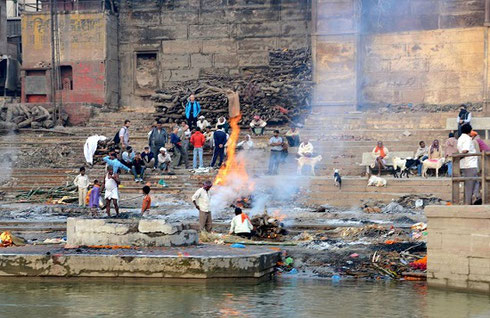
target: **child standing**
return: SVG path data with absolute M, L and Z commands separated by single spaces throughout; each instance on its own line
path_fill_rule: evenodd
M 149 194 L 151 190 L 149 186 L 144 186 L 142 189 L 142 191 L 145 196 L 144 196 L 142 205 L 141 214 L 142 215 L 147 211 L 149 211 L 151 204 L 151 198 Z
M 74 179 L 74 185 L 78 186 L 79 198 L 79 205 L 80 207 L 84 207 L 86 206 L 85 199 L 87 194 L 88 188 L 90 184 L 88 176 L 85 173 L 85 169 L 86 168 L 82 167 L 79 170 L 80 174 Z
M 100 193 L 100 185 L 98 180 L 94 180 L 94 185 L 90 192 L 89 201 L 89 207 L 91 210 L 91 215 L 96 216 L 98 215 L 97 211 L 99 207 Z

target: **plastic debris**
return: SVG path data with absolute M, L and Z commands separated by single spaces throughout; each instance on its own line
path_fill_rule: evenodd
M 238 243 L 233 243 L 235 244 L 230 245 L 230 247 L 235 248 L 245 248 L 246 246 L 242 244 Z
M 285 260 L 285 264 L 289 266 L 290 265 L 292 265 L 294 261 L 293 258 L 289 257 L 288 256 Z

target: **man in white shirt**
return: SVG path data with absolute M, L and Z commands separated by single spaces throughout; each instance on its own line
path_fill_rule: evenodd
M 314 149 L 313 145 L 309 142 L 308 138 L 304 138 L 302 143 L 299 146 L 298 151 L 298 155 L 301 157 L 312 157 Z
M 80 173 L 74 180 L 74 185 L 78 186 L 79 198 L 79 206 L 81 207 L 85 207 L 86 205 L 86 201 L 85 201 L 88 189 L 90 182 L 88 176 L 84 173 L 86 172 L 84 167 L 79 168 Z
M 235 216 L 232 220 L 229 233 L 230 235 L 233 234 L 250 239 L 252 235 L 251 231 L 253 230 L 253 227 L 248 216 L 242 212 L 241 208 L 237 207 L 236 209 L 235 207 Z
M 209 191 L 212 187 L 212 183 L 213 182 L 209 181 L 204 182 L 202 187 L 198 189 L 192 197 L 192 201 L 196 208 L 199 212 L 199 218 L 200 230 L 203 231 L 211 232 L 212 228 L 212 221 L 210 207 L 210 196 Z
M 283 148 L 282 143 L 283 145 L 283 139 L 279 136 L 279 132 L 278 130 L 274 130 L 274 135 L 269 140 L 269 146 L 271 146 L 271 149 L 269 161 L 269 165 L 268 174 L 271 175 L 276 175 L 278 174 L 278 170 L 279 164 L 281 160 L 281 156 Z
M 467 124 L 461 127 L 461 136 L 459 137 L 457 146 L 459 153 L 466 154 L 471 153 L 476 153 L 476 149 L 472 139 L 470 136 L 472 129 L 471 125 Z M 461 173 L 463 177 L 478 177 L 478 157 L 476 156 L 464 157 L 460 162 Z M 473 195 L 477 201 L 480 197 L 479 189 L 480 185 L 478 181 L 475 180 L 471 181 L 465 181 L 465 197 L 464 201 L 465 205 L 470 205 L 474 202 L 473 199 Z
M 119 137 L 121 145 L 121 149 L 127 149 L 125 148 L 129 146 L 129 134 L 130 120 L 125 120 L 124 125 L 120 130 L 119 133 Z

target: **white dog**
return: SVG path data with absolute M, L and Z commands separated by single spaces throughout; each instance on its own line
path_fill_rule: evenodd
M 371 175 L 369 178 L 368 182 L 368 186 L 383 187 L 385 187 L 387 183 L 386 179 L 380 177 L 374 176 L 376 175 Z
M 439 169 L 444 165 L 445 159 L 443 158 L 441 158 L 437 160 L 433 160 L 427 159 L 423 161 L 422 176 L 427 178 L 427 174 L 426 174 L 428 169 L 435 169 L 436 171 L 436 176 L 438 179 L 438 175 Z
M 304 166 L 306 165 L 311 167 L 312 175 L 316 176 L 315 175 L 315 166 L 322 160 L 322 156 L 320 155 L 319 155 L 315 157 L 308 157 L 302 156 L 298 158 L 297 157 L 298 164 L 298 168 L 297 172 L 298 174 L 302 174 L 303 165 Z

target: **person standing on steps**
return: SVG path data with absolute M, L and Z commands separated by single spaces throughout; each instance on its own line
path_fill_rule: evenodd
M 124 126 L 120 129 L 119 134 L 120 143 L 122 144 L 121 149 L 126 149 L 129 145 L 129 129 L 131 122 L 130 120 L 126 119 L 124 123 Z
M 85 207 L 86 205 L 86 199 L 88 188 L 90 184 L 89 178 L 88 177 L 85 173 L 86 171 L 84 167 L 81 167 L 79 170 L 80 174 L 74 179 L 74 184 L 78 187 L 79 197 L 79 206 L 81 207 Z
M 193 170 L 197 169 L 197 158 L 199 158 L 199 167 L 201 170 L 204 166 L 203 161 L 203 147 L 205 143 L 205 136 L 201 133 L 201 129 L 197 127 L 195 133 L 191 136 L 190 141 L 194 148 L 193 149 Z
M 189 168 L 188 156 L 189 146 L 189 142 L 191 134 L 189 127 L 185 121 L 182 121 L 179 128 L 178 135 L 181 140 L 182 147 L 183 153 L 183 159 L 186 170 L 187 169 Z
M 457 147 L 460 154 L 472 154 L 476 153 L 476 149 L 473 140 L 470 135 L 472 129 L 471 125 L 467 124 L 461 127 L 461 135 L 458 139 Z M 460 160 L 460 165 L 461 173 L 463 177 L 478 177 L 478 156 L 468 156 L 470 157 L 465 157 Z M 475 201 L 480 200 L 480 182 L 473 180 L 469 181 L 464 181 L 464 191 L 465 205 L 471 205 Z
M 199 115 L 201 111 L 201 107 L 199 102 L 195 100 L 195 94 L 190 94 L 189 98 L 185 107 L 185 114 L 189 128 L 192 130 L 193 128 L 197 127 L 197 120 Z
M 460 111 L 457 118 L 458 128 L 458 138 L 460 137 L 462 133 L 461 129 L 463 125 L 467 124 L 471 124 L 472 114 L 467 109 L 467 105 L 463 104 L 462 103 Z
M 174 169 L 179 167 L 183 162 L 184 164 L 186 158 L 184 159 L 185 154 L 183 149 L 182 146 L 182 141 L 180 137 L 179 136 L 179 130 L 178 126 L 175 126 L 173 131 L 170 137 L 170 141 L 173 146 L 174 154 L 174 160 L 173 165 Z
M 202 187 L 197 190 L 192 197 L 192 201 L 194 205 L 199 212 L 199 218 L 200 230 L 210 232 L 212 231 L 212 218 L 210 208 L 210 201 L 211 197 L 209 191 L 212 186 L 212 181 L 205 181 Z
M 111 217 L 110 210 L 111 201 L 113 204 L 116 212 L 116 216 L 119 216 L 119 208 L 118 204 L 119 196 L 118 188 L 120 181 L 118 174 L 113 172 L 113 168 L 109 165 L 108 169 L 103 186 L 102 185 L 101 192 L 105 189 L 105 193 L 104 197 L 105 199 L 107 217 Z
M 268 174 L 271 175 L 277 175 L 278 171 L 279 165 L 282 159 L 283 145 L 283 141 L 282 137 L 279 136 L 279 130 L 274 130 L 274 134 L 269 140 L 269 145 L 271 148 L 269 162 Z
M 168 138 L 167 132 L 163 126 L 161 121 L 158 121 L 155 128 L 153 128 L 150 134 L 149 139 L 149 144 L 154 157 L 154 165 L 153 167 L 155 168 L 159 166 L 157 153 L 158 154 L 159 153 L 159 149 L 163 147 L 164 148 L 167 142 Z
M 225 146 L 227 142 L 227 135 L 223 128 L 223 126 L 219 125 L 218 130 L 213 133 L 214 148 L 212 161 L 210 167 L 214 169 L 216 162 L 219 156 L 219 162 L 218 169 L 223 163 L 224 159 L 225 155 L 224 156 Z

